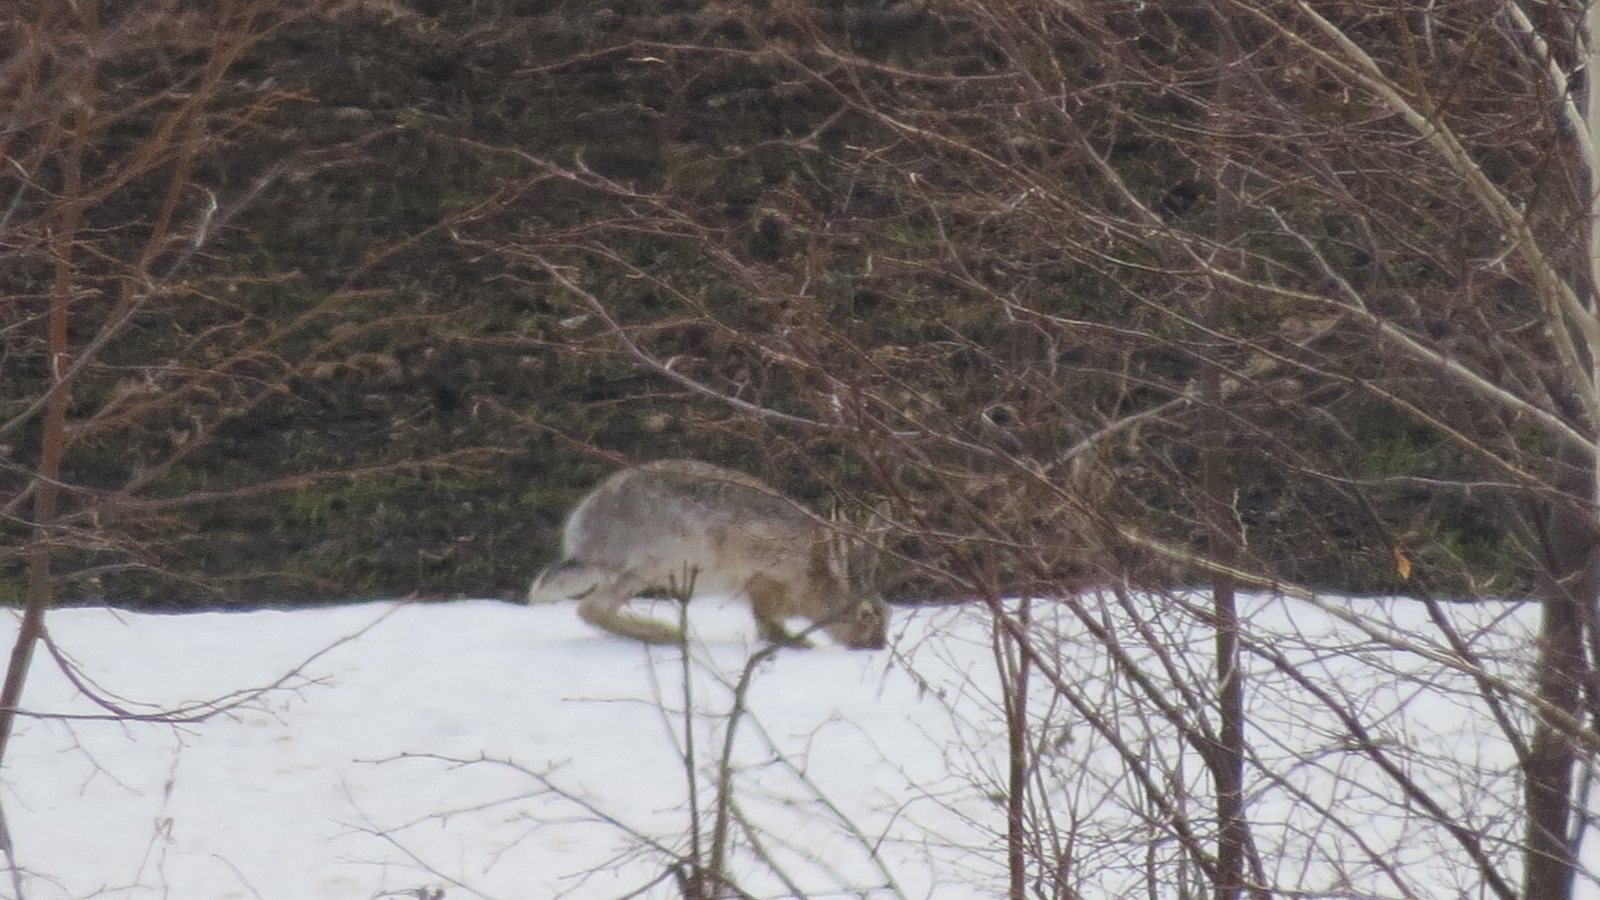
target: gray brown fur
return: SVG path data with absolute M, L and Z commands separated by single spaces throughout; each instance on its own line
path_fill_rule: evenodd
M 567 518 L 563 535 L 563 560 L 541 573 L 529 588 L 528 603 L 543 603 L 579 597 L 579 614 L 586 622 L 616 634 L 649 643 L 677 643 L 683 639 L 677 627 L 623 610 L 630 600 L 646 592 L 683 590 L 686 577 L 692 576 L 692 596 L 737 595 L 749 601 L 763 639 L 792 646 L 807 646 L 805 639 L 789 633 L 784 620 L 793 616 L 811 621 L 841 644 L 862 650 L 885 646 L 889 609 L 868 583 L 870 551 L 800 505 L 751 476 L 697 461 L 665 460 L 620 471 L 605 479 L 580 501 Z

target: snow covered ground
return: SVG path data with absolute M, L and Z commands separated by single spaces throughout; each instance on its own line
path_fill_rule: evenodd
M 52 716 L 24 718 L 0 778 L 0 791 L 21 875 L 0 875 L 0 897 L 64 898 L 358 900 L 382 897 L 673 897 L 664 854 L 688 851 L 691 795 L 684 764 L 684 677 L 677 650 L 648 649 L 590 631 L 567 604 L 532 608 L 484 600 L 436 604 L 370 603 L 305 611 L 152 616 L 93 609 L 58 610 L 49 619 L 54 641 L 104 698 L 146 714 L 222 698 L 241 705 L 196 723 L 122 721 L 91 701 L 45 652 L 36 661 L 24 708 Z M 733 751 L 740 851 L 731 868 L 755 895 L 989 898 L 1004 893 L 1004 742 L 993 640 L 982 608 L 897 609 L 889 652 L 783 651 L 756 671 Z M 1412 809 L 1376 771 L 1315 687 L 1360 718 L 1458 819 L 1490 836 L 1489 855 L 1512 860 L 1517 796 L 1511 754 L 1469 677 L 1437 665 L 1444 643 L 1417 603 L 1333 600 L 1329 611 L 1295 601 L 1254 597 L 1244 612 L 1253 638 L 1249 703 L 1254 721 L 1251 801 L 1270 875 L 1281 886 L 1329 896 L 1482 896 L 1481 879 L 1440 825 Z M 1033 614 L 1062 637 L 1052 668 L 1082 706 L 1076 709 L 1035 672 L 1035 735 L 1050 742 L 1038 775 L 1062 834 L 1073 834 L 1084 896 L 1112 896 L 1138 883 L 1146 862 L 1177 850 L 1141 840 L 1158 831 L 1126 773 L 1129 754 L 1143 754 L 1176 795 L 1205 785 L 1197 760 L 1183 758 L 1160 710 L 1107 664 L 1112 655 L 1066 604 L 1037 602 Z M 697 807 L 708 810 L 729 706 L 754 630 L 743 608 L 697 603 L 692 610 L 699 641 L 690 669 Z M 1131 609 L 1094 595 L 1076 601 L 1109 624 L 1127 658 L 1180 699 L 1185 680 L 1205 680 L 1210 638 L 1191 616 L 1154 597 Z M 1482 664 L 1514 674 L 1525 659 L 1532 613 L 1507 606 L 1451 610 Z M 1390 636 L 1421 643 L 1421 651 L 1390 647 Z M 1304 682 L 1272 664 L 1279 652 Z M 0 616 L 6 647 L 16 623 Z

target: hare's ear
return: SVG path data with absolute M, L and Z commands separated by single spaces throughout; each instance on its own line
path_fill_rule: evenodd
M 827 546 L 826 551 L 829 570 L 839 579 L 841 585 L 849 585 L 855 573 L 851 536 L 851 525 L 835 501 L 830 510 L 827 526 Z
M 835 502 L 829 517 L 829 555 L 831 563 L 846 584 L 859 588 L 875 584 L 888 532 L 887 505 L 881 504 L 868 514 L 864 521 L 855 521 L 845 515 Z
M 881 571 L 882 562 L 887 552 L 887 544 L 892 526 L 888 501 L 879 501 L 871 509 L 858 529 L 854 552 L 859 561 L 856 568 L 866 583 L 876 583 Z

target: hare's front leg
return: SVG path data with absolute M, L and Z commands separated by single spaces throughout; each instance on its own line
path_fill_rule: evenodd
M 587 623 L 620 636 L 650 644 L 676 645 L 683 643 L 684 635 L 678 628 L 659 621 L 627 612 L 622 608 L 647 586 L 637 579 L 626 576 L 620 576 L 610 582 L 597 587 L 580 601 L 577 614 Z
M 801 648 L 809 648 L 813 645 L 805 638 L 788 632 L 785 620 L 790 607 L 789 588 L 785 583 L 763 574 L 758 574 L 749 580 L 746 591 L 762 639 L 778 645 Z

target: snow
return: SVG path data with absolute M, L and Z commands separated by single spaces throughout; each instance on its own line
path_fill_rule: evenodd
M 36 658 L 0 790 L 27 899 L 497 897 L 674 897 L 666 858 L 689 851 L 690 791 L 685 770 L 684 662 L 675 648 L 647 648 L 592 631 L 564 604 L 533 608 L 483 600 L 436 604 L 369 603 L 309 610 L 155 616 L 88 608 L 52 612 L 49 631 L 84 683 L 125 709 L 151 715 L 223 698 L 232 706 L 198 722 L 128 721 L 95 704 L 44 651 Z M 1268 873 L 1278 886 L 1317 895 L 1477 897 L 1486 893 L 1459 843 L 1379 772 L 1337 713 L 1350 711 L 1449 817 L 1487 835 L 1487 852 L 1514 881 L 1517 795 L 1513 754 L 1467 668 L 1525 681 L 1533 612 L 1508 604 L 1460 605 L 1447 611 L 1472 657 L 1465 668 L 1421 605 L 1407 600 L 1246 600 L 1251 722 L 1250 808 Z M 890 651 L 785 650 L 755 667 L 731 752 L 737 814 L 756 831 L 761 855 L 739 824 L 732 873 L 754 896 L 992 897 L 1004 894 L 1005 740 L 993 632 L 984 606 L 896 609 Z M 1115 896 L 1143 885 L 1145 865 L 1179 856 L 1179 848 L 1146 839 L 1161 830 L 1146 793 L 1129 780 L 1130 760 L 1144 759 L 1168 792 L 1203 810 L 1207 779 L 1170 724 L 1172 708 L 1193 719 L 1183 692 L 1206 686 L 1211 637 L 1185 598 L 1089 596 L 1029 605 L 1050 653 L 1031 675 L 1030 728 L 1042 748 L 1036 780 L 1062 834 L 1072 835 L 1077 887 L 1085 896 Z M 696 639 L 688 666 L 697 805 L 707 833 L 735 683 L 756 647 L 747 611 L 698 600 L 691 609 Z M 1110 662 L 1120 655 L 1174 704 L 1166 708 Z M 0 874 L 0 898 L 14 895 L 14 878 Z M 1600 896 L 1591 877 L 1581 877 L 1580 894 Z

